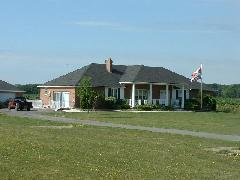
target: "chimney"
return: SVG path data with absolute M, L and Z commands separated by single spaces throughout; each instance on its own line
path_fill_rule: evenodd
M 110 73 L 112 73 L 112 64 L 113 62 L 111 58 L 107 59 L 109 60 L 105 60 L 106 66 L 106 70 Z

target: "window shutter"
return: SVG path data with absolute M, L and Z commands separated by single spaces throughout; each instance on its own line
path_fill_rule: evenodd
M 184 98 L 186 101 L 186 90 L 184 90 Z
M 108 97 L 109 97 L 113 96 L 111 94 L 111 88 L 108 88 Z
M 120 88 L 118 88 L 118 99 L 120 99 Z
M 180 98 L 179 97 L 178 94 L 178 90 L 176 90 L 176 99 Z

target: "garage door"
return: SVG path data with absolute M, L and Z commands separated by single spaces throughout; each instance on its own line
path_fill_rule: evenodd
M 16 94 L 17 93 L 6 93 L 0 92 L 0 102 L 4 102 L 8 100 L 10 98 L 15 98 Z

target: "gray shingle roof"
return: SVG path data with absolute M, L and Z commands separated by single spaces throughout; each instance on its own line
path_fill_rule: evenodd
M 59 77 L 50 81 L 47 82 L 43 85 L 50 86 L 74 86 L 78 85 L 80 80 L 89 67 L 90 66 L 86 66 L 80 69 L 78 69 L 65 75 Z
M 97 64 L 93 63 L 89 65 L 77 70 L 55 79 L 44 84 L 44 86 L 78 86 L 81 79 L 85 76 L 92 77 L 92 86 L 96 87 L 100 86 L 113 87 L 118 87 L 120 86 L 119 82 L 140 82 L 159 83 L 184 84 L 192 89 L 200 89 L 200 83 L 195 82 L 191 84 L 190 79 L 169 70 L 162 67 L 151 67 L 140 65 L 124 66 L 126 65 L 113 65 L 112 73 L 107 72 L 105 64 Z M 204 84 L 203 87 L 206 90 L 212 91 L 213 89 Z
M 12 92 L 10 91 L 15 92 L 23 92 L 23 91 L 19 89 L 15 86 L 4 81 L 0 80 L 0 91 L 8 91 Z

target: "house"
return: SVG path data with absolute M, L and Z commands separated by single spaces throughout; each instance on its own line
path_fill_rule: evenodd
M 106 96 L 104 97 L 115 97 L 118 99 L 125 99 L 131 107 L 141 104 L 159 104 L 167 106 L 171 105 L 180 108 L 184 108 L 184 100 L 191 98 L 195 98 L 199 92 L 200 87 L 200 83 L 191 83 L 189 79 L 183 76 L 162 67 L 150 67 L 142 65 L 133 65 L 129 66 L 123 65 L 113 65 L 113 61 L 110 57 L 104 64 L 98 64 L 94 63 L 45 83 L 40 88 L 40 98 L 43 102 L 43 107 L 54 108 L 69 108 L 78 107 L 79 99 L 76 94 L 76 89 L 79 85 L 81 79 L 86 76 L 91 77 L 93 88 Z M 204 84 L 203 88 L 205 92 L 211 93 L 213 90 Z
M 20 90 L 15 86 L 4 81 L 0 80 L 0 102 L 6 102 L 7 100 L 11 98 L 15 98 L 17 96 L 23 96 L 21 95 L 25 92 L 21 90 Z

